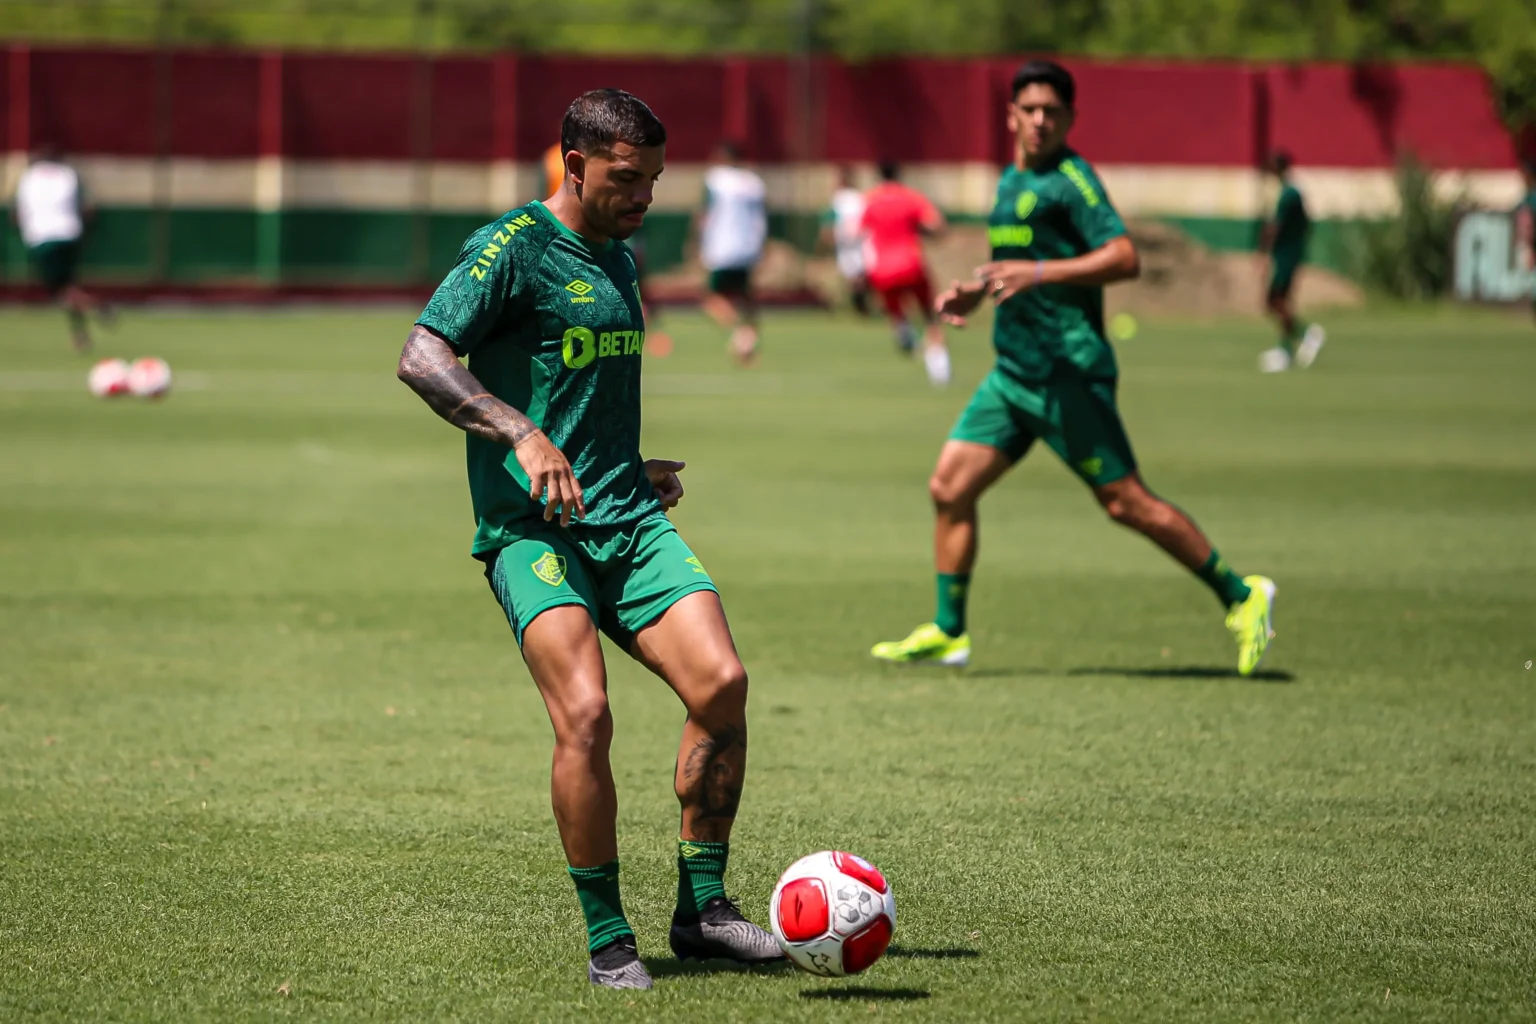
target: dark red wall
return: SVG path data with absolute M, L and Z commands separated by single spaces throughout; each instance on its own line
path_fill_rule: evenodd
M 51 142 L 74 154 L 255 156 L 264 137 L 280 141 L 283 154 L 299 159 L 444 160 L 535 159 L 557 138 L 561 116 L 572 96 L 601 84 L 626 88 L 644 97 L 668 124 L 671 160 L 701 162 L 721 137 L 737 137 L 757 161 L 822 160 L 1005 161 L 1009 145 L 1002 112 L 1015 60 L 894 59 L 852 65 L 821 58 L 803 65 L 780 57 L 685 60 L 527 56 L 425 58 L 409 55 L 258 54 L 235 51 L 166 51 L 58 48 L 24 49 L 0 50 L 0 134 L 25 110 L 28 144 Z M 1119 164 L 1251 166 L 1271 147 L 1287 147 L 1302 166 L 1387 167 L 1399 150 L 1410 149 L 1437 167 L 1512 168 L 1515 147 L 1497 119 L 1487 81 L 1475 67 L 1449 65 L 1376 66 L 1068 61 L 1080 83 L 1075 146 L 1095 160 Z M 273 79 L 280 88 L 262 92 L 264 58 Z

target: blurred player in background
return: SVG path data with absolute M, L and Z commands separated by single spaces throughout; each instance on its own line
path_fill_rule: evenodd
M 1281 331 L 1280 345 L 1261 354 L 1260 367 L 1263 372 L 1282 372 L 1293 366 L 1306 369 L 1314 363 L 1326 339 L 1324 330 L 1317 324 L 1303 325 L 1295 317 L 1293 295 L 1296 276 L 1305 260 L 1311 222 L 1302 194 L 1290 178 L 1292 160 L 1286 152 L 1277 152 L 1271 157 L 1267 169 L 1279 182 L 1280 188 L 1274 218 L 1265 226 L 1262 245 L 1270 257 L 1270 275 L 1266 295 L 1266 308 L 1279 324 Z
M 892 161 L 882 161 L 878 167 L 882 182 L 867 193 L 860 225 L 864 236 L 865 270 L 870 287 L 878 294 L 895 331 L 897 344 L 907 354 L 915 349 L 916 331 L 910 319 L 917 318 L 924 326 L 924 361 L 930 381 L 938 387 L 949 383 L 950 361 L 941 326 L 933 306 L 933 292 L 923 253 L 922 237 L 938 235 L 945 227 L 943 216 L 923 194 L 899 182 L 899 166 Z
M 1519 266 L 1528 271 L 1536 271 L 1536 157 L 1522 161 L 1521 168 L 1525 189 L 1525 195 L 1515 212 L 1516 241 Z M 1536 313 L 1536 290 L 1532 290 L 1532 311 Z
M 1117 364 L 1103 327 L 1103 286 L 1139 275 L 1138 253 L 1090 164 L 1064 144 L 1074 122 L 1075 83 L 1068 71 L 1053 62 L 1032 61 L 1015 73 L 1006 117 L 1015 137 L 1014 164 L 1003 173 L 989 225 L 993 261 L 979 268 L 973 283 L 954 283 L 936 300 L 947 321 L 958 326 L 988 296 L 998 304 L 992 334 L 998 360 L 963 412 L 942 449 L 929 486 L 936 513 L 934 540 L 937 593 L 936 617 L 901 640 L 876 644 L 870 653 L 889 662 L 965 665 L 972 649 L 966 629 L 966 605 L 977 548 L 977 500 L 1041 439 L 1080 477 L 1112 519 L 1143 534 L 1205 582 L 1228 611 L 1226 623 L 1239 644 L 1239 672 L 1252 673 L 1271 638 L 1272 581 L 1260 576 L 1241 577 L 1230 569 L 1196 525 L 1182 511 L 1150 492 L 1141 479 L 1116 405 Z
M 48 294 L 65 309 L 74 348 L 84 353 L 93 347 L 86 316 L 93 312 L 106 317 L 110 312 L 76 282 L 84 234 L 93 216 L 78 174 L 52 147 L 44 147 L 35 154 L 20 179 L 10 212 L 31 260 Z
M 739 145 L 725 140 L 717 148 L 716 161 L 706 172 L 704 205 L 696 220 L 701 262 L 708 275 L 707 291 L 702 307 L 730 336 L 730 349 L 739 362 L 748 364 L 756 357 L 759 341 L 756 303 L 750 276 L 761 258 L 767 235 L 766 188 L 761 176 L 741 165 L 742 155 Z
M 578 96 L 565 115 L 561 135 L 567 178 L 555 195 L 511 211 L 473 234 L 406 340 L 397 374 L 440 416 L 466 433 L 471 498 L 478 525 L 472 549 L 505 613 L 556 733 L 551 785 L 557 827 L 587 927 L 590 982 L 612 989 L 653 987 L 621 904 L 616 829 L 617 799 L 609 755 L 613 729 L 599 630 L 670 685 L 688 711 L 673 776 L 680 809 L 677 900 L 669 940 L 676 956 L 761 962 L 784 957 L 771 934 L 746 920 L 725 893 L 723 878 L 745 770 L 747 682 L 715 586 L 665 515 L 683 496 L 679 462 L 643 459 L 640 453 L 640 379 L 644 330 L 632 258 L 624 242 L 641 224 L 664 164 L 666 129 L 642 101 L 617 89 L 599 89 Z
M 868 315 L 868 286 L 864 269 L 863 249 L 864 239 L 861 222 L 865 207 L 864 197 L 854 184 L 853 169 L 844 164 L 838 168 L 837 186 L 832 196 L 829 208 L 823 213 L 820 242 L 823 250 L 834 251 L 838 270 L 844 281 L 853 307 L 861 315 Z

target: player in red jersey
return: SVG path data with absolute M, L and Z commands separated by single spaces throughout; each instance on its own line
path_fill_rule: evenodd
M 933 293 L 923 255 L 922 238 L 935 236 L 945 228 L 944 217 L 923 194 L 899 182 L 899 168 L 893 161 L 882 161 L 879 167 L 882 182 L 866 194 L 861 228 L 865 236 L 865 269 L 869 286 L 880 296 L 904 352 L 910 353 L 915 347 L 915 331 L 909 318 L 914 307 L 924 324 L 925 364 L 930 381 L 938 387 L 949 383 L 950 363 L 943 333 L 933 308 Z

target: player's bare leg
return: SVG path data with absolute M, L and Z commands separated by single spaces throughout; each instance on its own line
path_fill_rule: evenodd
M 736 651 L 718 595 L 711 591 L 697 591 L 678 600 L 658 620 L 637 634 L 631 654 L 668 683 L 688 710 L 675 767 L 674 787 L 681 807 L 678 904 L 670 935 L 671 947 L 680 958 L 725 958 L 743 962 L 767 962 L 784 956 L 770 934 L 745 919 L 725 893 L 723 882 L 730 834 L 738 810 L 746 766 L 747 742 L 747 675 Z
M 934 508 L 934 558 L 937 588 L 935 620 L 919 626 L 903 639 L 875 644 L 870 654 L 884 661 L 959 666 L 969 663 L 970 639 L 966 631 L 965 616 L 971 572 L 975 562 L 979 538 L 978 503 L 982 495 L 1013 465 L 1005 453 L 991 446 L 964 441 L 946 441 L 928 485 Z
M 651 980 L 638 956 L 633 933 L 624 916 L 619 895 L 616 832 L 617 797 L 609 760 L 613 723 L 606 691 L 606 674 L 598 637 L 585 606 L 569 605 L 543 611 L 524 629 L 522 653 L 546 706 L 556 736 L 550 784 L 552 803 L 560 837 L 588 926 L 590 954 L 589 980 L 613 988 L 651 988 Z
M 738 361 L 743 365 L 749 365 L 755 361 L 758 355 L 759 337 L 756 299 L 750 294 L 739 294 L 732 297 L 736 307 L 739 323 L 731 334 L 731 348 Z
M 1239 672 L 1246 675 L 1254 670 L 1273 636 L 1272 608 L 1276 589 L 1272 580 L 1261 576 L 1241 577 L 1229 568 L 1199 527 L 1180 509 L 1149 491 L 1137 472 L 1122 479 L 1092 488 L 1095 496 L 1114 521 L 1142 533 L 1209 586 L 1228 611 L 1227 624 L 1240 648 Z
M 729 298 L 722 294 L 715 292 L 709 292 L 703 296 L 700 302 L 701 308 L 717 325 L 721 329 L 727 331 L 734 330 L 739 322 L 739 317 L 735 306 Z
M 1094 495 L 1111 519 L 1146 536 L 1181 564 L 1196 573 L 1211 555 L 1212 545 L 1195 523 L 1180 509 L 1149 491 L 1135 471 L 1120 480 L 1093 488 Z
M 926 324 L 924 331 L 924 347 L 925 366 L 931 383 L 941 387 L 948 384 L 951 376 L 950 359 L 943 330 L 935 313 L 925 305 L 919 305 L 919 314 Z
M 937 573 L 969 576 L 974 565 L 979 537 L 978 503 L 981 496 L 1010 468 L 1011 463 L 1002 451 L 987 445 L 952 440 L 945 443 L 928 485 L 935 513 L 934 536 L 934 562 Z

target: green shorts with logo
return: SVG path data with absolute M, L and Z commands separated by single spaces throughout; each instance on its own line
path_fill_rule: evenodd
M 1116 379 L 1086 379 L 1068 370 L 1059 370 L 1045 381 L 1023 382 L 993 370 L 984 378 L 950 433 L 950 439 L 986 445 L 1002 451 L 1014 463 L 1023 457 L 1037 438 L 1045 442 L 1078 476 L 1091 486 L 1108 484 L 1125 477 L 1136 469 L 1135 459 L 1116 405 Z
M 707 572 L 665 515 L 659 512 L 635 523 L 622 526 L 565 528 L 539 519 L 529 521 L 523 536 L 500 550 L 484 554 L 486 577 L 521 646 L 524 630 L 541 612 L 563 605 L 582 605 L 596 626 L 627 652 L 635 635 L 685 595 L 702 590 L 717 591 Z

